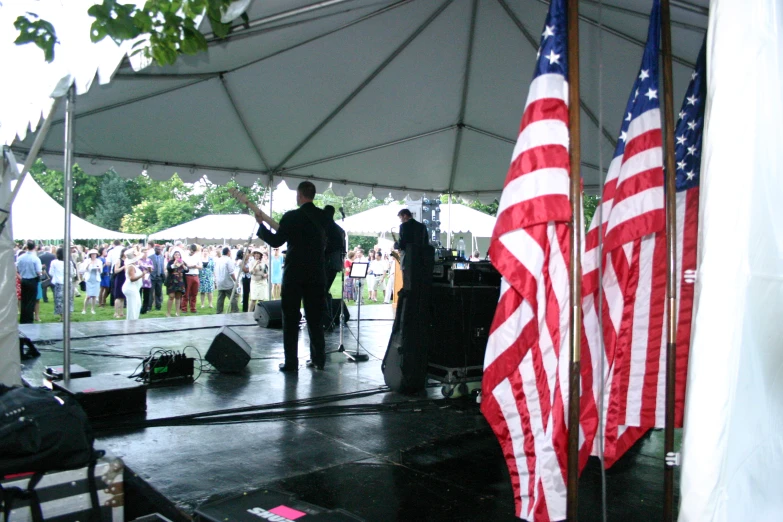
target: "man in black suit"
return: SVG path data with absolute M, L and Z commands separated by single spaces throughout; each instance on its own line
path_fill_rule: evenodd
M 316 193 L 315 185 L 306 181 L 299 184 L 296 197 L 299 208 L 284 214 L 276 234 L 265 227 L 261 215 L 257 213 L 256 218 L 260 225 L 257 235 L 275 249 L 287 241 L 287 252 L 282 284 L 282 303 L 285 361 L 280 367 L 281 372 L 298 372 L 298 346 L 299 324 L 301 319 L 300 306 L 303 300 L 310 339 L 311 360 L 310 367 L 323 370 L 325 362 L 325 346 L 323 326 L 321 322 L 324 304 L 326 231 L 330 220 L 324 212 L 312 203 Z
M 426 226 L 414 219 L 411 213 L 408 209 L 402 209 L 397 213 L 401 223 L 400 227 L 399 240 L 394 244 L 394 248 L 404 252 L 408 245 L 416 245 L 423 246 L 429 244 L 428 232 Z
M 55 255 L 50 252 L 47 247 L 42 246 L 44 245 L 39 245 L 39 258 L 44 268 L 47 275 L 50 271 L 51 262 L 55 259 Z M 51 286 L 50 279 L 46 284 L 42 283 L 42 288 L 43 300 L 46 304 L 49 302 L 47 294 L 48 290 Z
M 326 258 L 326 277 L 325 284 L 326 300 L 324 314 L 324 325 L 330 328 L 334 315 L 332 308 L 332 299 L 330 293 L 331 288 L 337 276 L 343 268 L 343 264 L 345 253 L 345 231 L 334 221 L 335 209 L 332 205 L 326 205 L 323 210 L 328 218 L 329 222 L 326 229 L 327 241 L 325 254 Z

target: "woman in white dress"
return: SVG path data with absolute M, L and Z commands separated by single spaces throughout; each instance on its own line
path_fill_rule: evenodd
M 257 302 L 268 299 L 268 287 L 267 278 L 269 270 L 267 261 L 265 259 L 265 254 L 259 249 L 253 249 L 253 259 L 250 260 L 250 272 L 251 276 L 250 295 L 250 303 L 248 311 L 254 312 Z
M 139 319 L 141 307 L 141 297 L 140 293 L 144 272 L 135 266 L 141 257 L 140 253 L 134 250 L 129 250 L 126 254 L 125 264 L 126 276 L 122 287 L 122 291 L 125 296 L 127 307 L 127 312 L 126 316 L 127 320 L 132 320 Z

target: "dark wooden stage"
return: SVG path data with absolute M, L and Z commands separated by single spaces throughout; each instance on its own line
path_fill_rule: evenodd
M 177 350 L 193 345 L 203 356 L 221 325 L 231 325 L 253 347 L 252 358 L 244 373 L 236 375 L 205 372 L 192 384 L 148 389 L 146 422 L 166 418 L 155 426 L 131 425 L 121 430 L 98 428 L 96 446 L 121 457 L 126 465 L 126 520 L 155 511 L 175 520 L 188 520 L 201 503 L 266 487 L 291 493 L 301 500 L 330 509 L 341 508 L 368 521 L 515 520 L 510 482 L 499 446 L 473 398 L 444 399 L 435 384 L 422 397 L 410 399 L 384 390 L 381 363 L 392 326 L 392 307 L 379 305 L 362 308 L 361 343 L 370 355 L 369 362 L 351 363 L 342 353 L 330 353 L 324 372 L 304 368 L 309 351 L 305 332 L 301 334 L 299 374 L 281 374 L 276 367 L 283 360 L 282 331 L 257 328 L 250 314 L 78 323 L 72 325 L 72 361 L 98 374 L 131 375 L 142 357 L 155 348 Z M 662 519 L 663 462 L 663 433 L 652 432 L 607 473 L 608 520 L 621 522 Z M 44 367 L 62 363 L 62 324 L 22 325 L 19 329 L 41 349 L 41 357 L 24 363 L 23 376 L 29 382 L 40 383 Z M 597 459 L 591 460 L 580 481 L 580 521 L 601 521 L 600 473 Z M 169 417 L 252 406 L 263 407 L 227 418 L 209 417 L 209 421 Z M 352 320 L 345 335 L 345 347 L 355 351 L 357 322 Z M 338 331 L 327 334 L 327 352 L 339 348 Z

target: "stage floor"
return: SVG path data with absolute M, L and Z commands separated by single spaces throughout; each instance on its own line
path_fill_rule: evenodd
M 252 358 L 244 373 L 236 375 L 205 372 L 192 384 L 148 389 L 146 422 L 158 419 L 160 426 L 99 430 L 96 446 L 123 458 L 130 471 L 126 488 L 127 515 L 140 515 L 153 510 L 184 521 L 204 502 L 262 488 L 288 491 L 300 499 L 330 509 L 341 508 L 369 521 L 418 520 L 515 520 L 511 486 L 500 448 L 474 400 L 466 398 L 444 400 L 435 384 L 421 397 L 414 399 L 383 391 L 381 364 L 392 325 L 392 306 L 363 306 L 360 341 L 370 356 L 369 362 L 352 363 L 341 353 L 329 353 L 324 372 L 304 368 L 309 352 L 306 330 L 300 335 L 300 369 L 298 374 L 281 374 L 276 367 L 283 360 L 282 331 L 257 328 L 250 313 L 72 324 L 72 361 L 98 374 L 130 375 L 140 362 L 138 358 L 155 349 L 179 350 L 192 345 L 204 355 L 220 326 L 231 326 L 252 346 Z M 657 430 L 646 437 L 607 473 L 609 521 L 660 520 L 662 511 L 663 469 L 663 433 Z M 42 357 L 24 363 L 22 376 L 29 382 L 40 383 L 44 367 L 62 363 L 62 324 L 35 324 L 19 326 L 41 351 Z M 592 459 L 580 480 L 580 521 L 601 520 L 600 472 L 597 460 Z M 249 417 L 193 422 L 162 420 L 175 416 L 280 403 L 288 404 L 254 413 Z M 345 348 L 356 350 L 357 322 L 351 320 L 345 333 Z M 338 331 L 327 334 L 327 352 L 340 347 Z M 316 410 L 291 416 L 291 406 L 310 406 Z M 355 320 L 355 307 L 348 307 Z

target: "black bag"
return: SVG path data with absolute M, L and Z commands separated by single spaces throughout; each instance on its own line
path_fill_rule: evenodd
M 94 461 L 97 456 L 93 449 L 94 438 L 87 416 L 79 404 L 73 398 L 56 396 L 46 388 L 7 387 L 0 384 L 0 476 L 17 473 L 54 471 L 83 467 Z
M 398 304 L 390 338 L 382 364 L 382 371 L 385 382 L 393 391 L 408 394 L 414 394 L 424 390 L 426 385 L 428 362 L 428 348 L 432 343 L 431 306 L 432 278 L 434 259 L 434 249 L 429 245 L 407 244 L 403 263 L 403 287 L 398 294 Z

